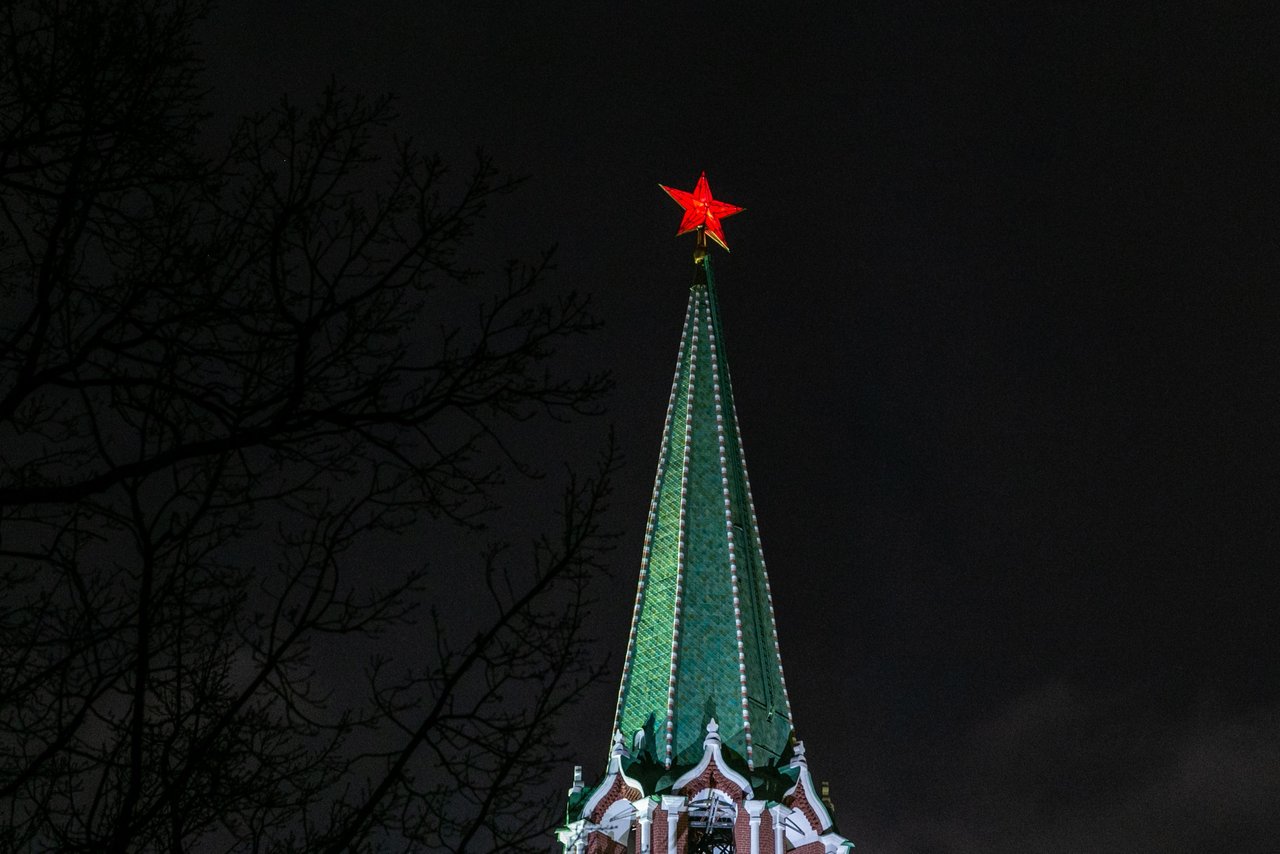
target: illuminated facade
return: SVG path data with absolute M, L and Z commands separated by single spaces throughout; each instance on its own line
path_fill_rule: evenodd
M 795 740 L 769 588 L 733 400 L 710 257 L 706 254 L 703 228 L 698 228 L 699 246 L 648 517 L 637 593 L 615 717 L 613 743 L 604 777 L 594 786 L 584 785 L 580 766 L 569 794 L 566 822 L 558 834 L 566 854 L 703 854 L 845 854 L 854 846 L 835 831 L 830 806 L 811 778 L 802 743 Z

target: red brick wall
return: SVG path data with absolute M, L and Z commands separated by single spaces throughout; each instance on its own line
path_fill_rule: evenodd
M 802 812 L 815 830 L 820 833 L 826 831 L 827 827 L 821 827 L 817 812 L 809 802 L 803 785 L 797 785 L 795 794 L 789 801 L 785 801 L 785 805 Z
M 760 815 L 760 849 L 763 854 L 775 854 L 773 847 L 773 830 L 772 817 L 767 810 Z M 782 854 L 782 852 L 776 852 L 776 854 Z
M 641 797 L 641 793 L 634 788 L 624 784 L 619 774 L 614 780 L 609 790 L 593 810 L 588 819 L 593 822 L 598 822 L 605 813 L 615 802 L 624 797 L 629 800 L 635 800 Z
M 586 850 L 587 854 L 628 854 L 628 846 L 613 840 L 603 833 L 599 832 L 592 832 Z
M 826 850 L 826 845 L 822 842 L 817 840 L 805 844 L 788 852 L 787 854 L 825 854 Z
M 666 852 L 668 813 L 660 807 L 654 809 L 651 836 L 651 845 L 653 852 Z M 677 851 L 684 852 L 684 846 L 680 841 L 685 829 L 681 821 L 687 813 L 677 813 L 673 815 L 677 823 Z
M 655 809 L 651 833 L 651 846 L 654 854 L 665 854 L 668 835 L 667 825 L 668 813 L 659 807 Z M 688 824 L 687 811 L 672 814 L 677 826 L 676 845 L 677 854 L 684 854 L 687 848 Z
M 734 835 L 736 850 L 741 854 L 749 854 L 751 834 L 750 825 L 750 816 L 740 802 L 739 809 L 734 829 Z M 772 818 L 766 810 L 760 815 L 759 836 L 759 849 L 762 854 L 776 854 L 773 850 L 773 839 Z
M 750 832 L 749 817 L 745 809 L 739 803 L 739 807 L 734 829 L 734 834 L 736 849 L 737 852 L 742 852 L 749 854 L 750 850 Z
M 672 794 L 686 794 L 691 796 L 711 786 L 711 780 L 714 775 L 715 787 L 729 796 L 733 801 L 740 801 L 745 794 L 742 789 L 727 778 L 723 770 L 718 767 L 714 759 L 699 776 L 687 784 L 678 792 Z

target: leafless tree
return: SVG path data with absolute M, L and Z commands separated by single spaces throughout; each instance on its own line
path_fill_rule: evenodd
M 574 415 L 595 407 L 607 378 L 567 374 L 554 359 L 563 342 L 596 326 L 582 297 L 547 290 L 547 258 L 488 277 L 469 271 L 470 236 L 487 203 L 512 187 L 482 158 L 469 180 L 453 180 L 438 161 L 391 137 L 391 103 L 326 92 L 314 108 L 281 107 L 243 121 L 223 155 L 209 155 L 192 29 L 206 9 L 180 0 L 29 0 L 0 10 L 0 760 L 0 846 L 6 850 L 153 851 L 545 850 L 551 806 L 534 796 L 555 745 L 555 718 L 593 675 L 580 643 L 586 579 L 609 542 L 598 526 L 613 454 L 588 478 L 568 478 L 555 533 L 538 539 L 527 557 L 495 547 L 465 570 L 447 555 L 400 572 L 381 564 L 380 550 L 424 537 L 424 521 L 472 530 L 495 514 L 505 477 L 533 474 L 509 442 L 528 419 Z M 359 687 L 329 669 L 333 649 L 371 653 Z

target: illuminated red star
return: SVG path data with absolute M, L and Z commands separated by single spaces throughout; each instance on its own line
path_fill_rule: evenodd
M 703 226 L 707 235 L 728 252 L 721 224 L 722 219 L 742 211 L 743 208 L 712 199 L 707 180 L 703 171 L 692 193 L 660 185 L 685 211 L 677 236 L 682 235 Z

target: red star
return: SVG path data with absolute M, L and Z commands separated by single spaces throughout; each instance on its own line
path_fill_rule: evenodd
M 705 233 L 728 252 L 720 220 L 742 211 L 743 208 L 712 199 L 707 180 L 703 171 L 692 193 L 671 188 L 664 185 L 658 185 L 685 209 L 684 215 L 677 236 L 690 232 L 701 226 L 705 226 Z

